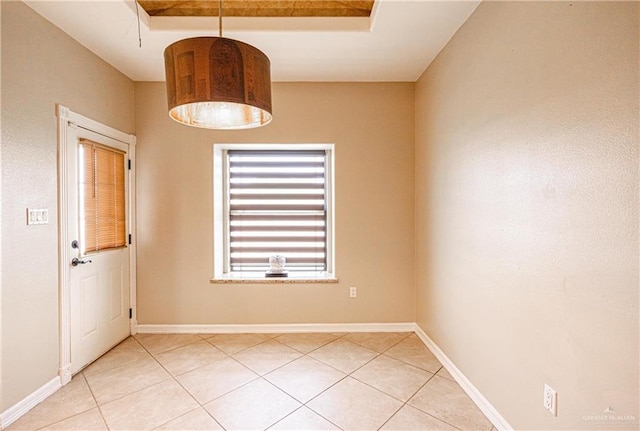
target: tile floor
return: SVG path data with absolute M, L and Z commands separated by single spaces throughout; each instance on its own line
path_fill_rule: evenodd
M 7 430 L 264 430 L 494 430 L 491 424 L 414 333 L 306 333 L 302 334 L 165 334 L 161 335 L 141 334 L 128 338 L 75 376 L 72 381 L 10 426 Z

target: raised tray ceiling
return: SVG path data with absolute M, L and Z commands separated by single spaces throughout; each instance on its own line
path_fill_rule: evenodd
M 222 0 L 223 16 L 244 17 L 369 17 L 374 4 L 373 0 L 289 0 Z M 205 0 L 183 1 L 171 0 L 167 1 L 161 0 L 143 0 L 138 3 L 150 16 L 218 16 L 219 3 L 215 0 Z

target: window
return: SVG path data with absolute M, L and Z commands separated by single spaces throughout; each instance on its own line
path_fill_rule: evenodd
M 264 278 L 269 266 L 269 256 L 281 255 L 286 258 L 285 268 L 291 278 L 323 278 L 333 273 L 332 224 L 332 150 L 325 145 L 261 147 L 255 146 L 244 147 L 239 145 L 226 145 L 221 152 L 222 184 L 222 229 L 217 231 L 223 239 L 222 254 L 223 275 L 238 278 Z
M 80 237 L 83 255 L 88 253 L 126 246 L 125 172 L 125 153 L 101 145 L 86 139 L 81 139 L 79 143 L 79 182 L 80 214 Z

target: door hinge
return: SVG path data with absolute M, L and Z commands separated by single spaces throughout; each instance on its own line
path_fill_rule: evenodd
M 129 318 L 132 319 L 132 308 L 129 308 Z
M 132 166 L 132 164 L 131 159 L 128 159 L 128 169 L 131 170 Z
M 128 244 L 131 245 L 132 243 L 132 236 L 130 233 L 128 236 Z

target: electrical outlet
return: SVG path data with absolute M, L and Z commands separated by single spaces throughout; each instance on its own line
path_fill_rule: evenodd
M 356 298 L 357 296 L 357 288 L 352 286 L 351 288 L 350 286 L 350 291 L 349 291 L 351 299 L 352 298 Z
M 555 416 L 557 416 L 557 394 L 555 390 L 546 384 L 544 385 L 543 404 L 544 408 L 548 411 Z

